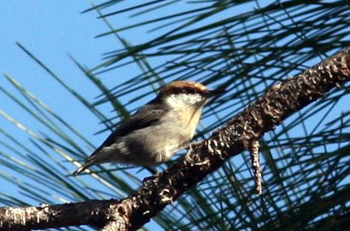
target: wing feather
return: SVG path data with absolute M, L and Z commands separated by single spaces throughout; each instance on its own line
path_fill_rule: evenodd
M 139 109 L 136 113 L 122 123 L 105 141 L 100 147 L 108 146 L 112 145 L 115 141 L 115 140 L 119 138 L 127 135 L 134 131 L 150 126 L 157 124 L 167 111 L 158 103 L 153 100 Z

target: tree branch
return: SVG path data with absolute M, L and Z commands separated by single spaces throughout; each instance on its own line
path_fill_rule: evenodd
M 143 186 L 131 196 L 122 200 L 90 201 L 79 203 L 59 205 L 44 205 L 39 207 L 13 208 L 6 207 L 0 208 L 0 230 L 19 230 L 38 229 L 69 226 L 74 225 L 91 225 L 101 227 L 103 231 L 112 230 L 135 230 L 141 227 L 166 206 L 174 201 L 181 195 L 208 175 L 219 168 L 225 160 L 240 153 L 246 149 L 251 141 L 258 139 L 278 125 L 288 116 L 323 96 L 334 87 L 339 87 L 345 82 L 350 80 L 350 46 L 335 55 L 299 75 L 277 84 L 269 88 L 266 94 L 230 120 L 220 129 L 214 132 L 211 138 L 192 145 L 186 155 L 166 171 L 145 180 Z

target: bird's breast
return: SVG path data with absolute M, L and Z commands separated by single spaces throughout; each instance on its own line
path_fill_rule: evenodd
M 202 111 L 201 108 L 199 108 L 195 110 L 186 110 L 180 111 L 178 112 L 182 127 L 186 128 L 190 134 L 191 138 L 193 137 L 201 116 Z
M 160 120 L 158 124 L 135 131 L 123 138 L 127 145 L 130 155 L 126 158 L 132 159 L 135 163 L 137 159 L 139 165 L 150 165 L 169 160 L 173 154 L 183 147 L 188 142 L 193 138 L 197 125 L 201 115 L 201 111 L 183 112 L 185 111 L 170 111 Z

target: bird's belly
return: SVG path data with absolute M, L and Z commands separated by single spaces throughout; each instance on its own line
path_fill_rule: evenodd
M 168 127 L 160 126 L 156 127 L 156 126 L 151 129 L 141 129 L 132 133 L 128 135 L 127 141 L 129 149 L 129 155 L 125 157 L 128 163 L 139 165 L 154 165 L 163 162 L 168 161 L 174 154 L 176 152 L 182 148 L 187 142 L 191 140 L 193 136 L 193 132 L 185 128 L 175 127 L 176 126 Z

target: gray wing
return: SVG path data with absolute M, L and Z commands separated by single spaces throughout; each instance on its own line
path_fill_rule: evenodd
M 149 126 L 154 125 L 160 122 L 160 118 L 162 118 L 167 111 L 156 102 L 157 98 L 144 106 L 137 112 L 119 126 L 105 141 L 100 147 L 91 154 L 86 163 L 81 166 L 74 172 L 73 171 L 73 176 L 78 175 L 86 169 L 93 165 L 101 162 L 98 155 L 99 151 L 105 147 L 110 146 L 119 138 L 127 135 L 136 130 L 144 128 Z
M 167 111 L 158 103 L 154 102 L 156 100 L 153 100 L 139 109 L 135 114 L 125 121 L 110 135 L 100 147 L 108 146 L 112 145 L 116 139 L 120 137 L 125 136 L 136 130 L 138 130 L 159 123 L 161 119 Z

